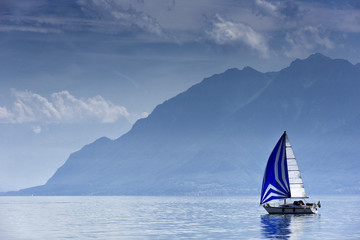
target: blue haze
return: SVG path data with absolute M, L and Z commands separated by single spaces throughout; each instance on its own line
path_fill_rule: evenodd
M 304 60 L 297 59 L 286 68 L 278 72 L 262 73 L 248 67 L 241 70 L 232 69 L 205 79 L 182 93 L 157 106 L 148 117 L 137 121 L 129 132 L 115 140 L 101 138 L 72 154 L 64 165 L 60 167 L 44 186 L 35 187 L 8 194 L 23 195 L 219 195 L 254 194 L 260 192 L 261 180 L 268 156 L 282 132 L 286 129 L 295 152 L 305 185 L 309 195 L 321 193 L 359 193 L 360 182 L 358 157 L 360 109 L 359 111 L 360 71 L 359 65 L 354 65 L 345 60 L 332 59 L 320 54 L 315 54 Z
M 282 1 L 278 0 L 199 0 L 195 2 L 191 0 L 172 1 L 166 0 L 104 0 L 100 1 L 82 0 L 64 0 L 60 1 L 46 0 L 1 0 L 0 15 L 0 148 L 0 191 L 16 190 L 44 184 L 66 160 L 71 153 L 102 136 L 115 139 L 129 131 L 137 119 L 152 112 L 157 105 L 184 91 L 204 78 L 234 67 L 240 69 L 249 66 L 261 72 L 280 71 L 296 58 L 304 59 L 313 53 L 320 52 L 329 57 L 345 59 L 354 64 L 360 62 L 360 9 L 358 1 L 350 0 L 337 1 L 307 0 Z M 87 108 L 89 114 L 82 115 L 73 110 L 74 104 L 66 105 L 62 115 L 48 115 L 54 107 L 53 95 L 66 90 L 75 100 L 84 101 L 99 96 L 113 107 L 97 116 L 99 109 Z M 124 116 L 114 111 L 114 107 L 125 107 L 129 115 Z M 291 141 L 297 141 L 300 136 L 290 132 Z M 279 132 L 274 130 L 273 139 L 278 139 Z M 19 111 L 20 104 L 25 104 L 24 111 Z M 353 156 L 352 152 L 345 149 L 346 155 Z M 265 144 L 271 146 L 272 138 Z M 330 113 L 327 119 L 334 119 Z M 224 168 L 232 167 L 228 163 Z

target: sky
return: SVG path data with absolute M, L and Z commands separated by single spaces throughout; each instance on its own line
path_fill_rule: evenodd
M 44 184 L 66 160 L 70 154 L 103 136 L 115 139 L 130 130 L 136 120 L 147 116 L 158 105 L 211 75 L 221 73 L 230 68 L 252 67 L 262 72 L 279 71 L 297 58 L 303 59 L 314 53 L 319 52 L 332 58 L 344 58 L 355 64 L 360 62 L 360 1 L 354 0 L 277 1 L 263 0 L 116 0 L 64 0 L 60 1 L 44 0 L 0 0 L 0 191 L 16 190 Z

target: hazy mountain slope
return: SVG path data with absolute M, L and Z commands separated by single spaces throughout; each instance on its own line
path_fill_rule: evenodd
M 296 60 L 288 67 L 278 72 L 262 73 L 248 67 L 242 70 L 232 69 L 205 79 L 182 93 L 157 106 L 147 118 L 138 120 L 128 133 L 113 141 L 106 138 L 102 138 L 72 154 L 66 162 L 49 180 L 46 185 L 20 191 L 16 194 L 192 194 L 226 194 L 255 193 L 259 191 L 267 158 L 283 130 L 287 130 L 303 175 L 305 185 L 310 192 L 334 192 L 338 191 L 359 192 L 360 178 L 357 173 L 360 169 L 360 165 L 357 160 L 360 157 L 357 148 L 360 142 L 359 134 L 360 114 L 360 68 L 344 60 L 334 60 L 319 54 L 315 54 L 304 60 Z

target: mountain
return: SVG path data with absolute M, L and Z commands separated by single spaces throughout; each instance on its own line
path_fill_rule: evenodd
M 268 156 L 283 131 L 286 130 L 292 143 L 304 181 L 305 186 L 309 194 L 326 193 L 360 193 L 359 160 L 360 154 L 356 147 L 360 145 L 359 129 L 360 123 L 360 64 L 354 65 L 345 60 L 329 58 L 321 54 L 314 54 L 304 60 L 296 59 L 286 68 L 277 72 L 262 73 L 248 67 L 241 70 L 230 69 L 221 74 L 217 74 L 205 79 L 187 90 L 157 106 L 148 117 L 137 121 L 129 132 L 115 140 L 101 138 L 70 155 L 68 159 L 44 185 L 9 193 L 17 195 L 172 195 L 180 194 L 191 195 L 255 194 L 259 193 L 263 174 Z

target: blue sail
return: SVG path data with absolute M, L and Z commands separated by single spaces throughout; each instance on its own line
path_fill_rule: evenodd
M 265 170 L 262 187 L 260 203 L 261 204 L 265 203 L 272 200 L 290 198 L 291 196 L 289 178 L 288 173 L 288 169 L 286 155 L 286 144 L 285 146 L 286 138 L 286 132 L 285 131 L 277 143 L 270 156 Z

